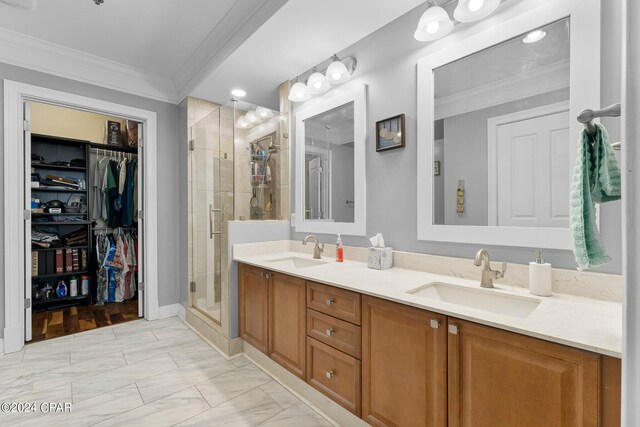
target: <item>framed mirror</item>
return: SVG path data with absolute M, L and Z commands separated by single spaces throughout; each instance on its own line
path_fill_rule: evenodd
M 365 166 L 366 119 L 366 85 L 359 84 L 335 89 L 321 97 L 306 102 L 296 114 L 296 202 L 295 226 L 297 232 L 338 233 L 348 235 L 366 235 Z
M 582 125 L 575 119 L 582 109 L 600 107 L 600 4 L 599 0 L 563 0 L 535 7 L 535 2 L 527 1 L 528 10 L 506 10 L 495 17 L 497 24 L 421 60 L 418 64 L 418 239 L 425 240 L 564 249 L 572 248 L 569 219 L 571 180 Z

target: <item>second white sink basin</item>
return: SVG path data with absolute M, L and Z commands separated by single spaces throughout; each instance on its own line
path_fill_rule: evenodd
M 535 310 L 540 303 L 539 299 L 520 296 L 497 293 L 490 289 L 476 289 L 462 286 L 439 282 L 433 282 L 407 292 L 407 293 L 422 297 L 477 309 L 489 312 L 521 318 L 526 318 Z
M 305 258 L 293 256 L 292 257 L 288 257 L 269 260 L 266 260 L 266 262 L 276 264 L 288 268 L 293 268 L 297 269 L 304 268 L 326 264 L 325 261 L 318 260 L 310 258 Z

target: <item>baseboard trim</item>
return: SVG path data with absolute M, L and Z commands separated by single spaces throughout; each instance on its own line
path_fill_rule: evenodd
M 1 337 L 0 340 L 0 355 L 4 355 L 5 354 L 4 351 L 4 341 Z
M 158 307 L 158 319 L 170 317 L 177 316 L 184 320 L 185 316 L 185 307 L 179 303 L 174 304 L 166 305 Z

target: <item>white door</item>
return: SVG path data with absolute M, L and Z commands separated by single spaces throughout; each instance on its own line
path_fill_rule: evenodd
M 320 219 L 329 219 L 327 172 L 326 158 L 319 156 L 310 160 L 308 168 L 309 172 L 309 219 L 317 220 Z
M 569 145 L 571 141 L 569 130 L 570 121 L 568 111 L 556 113 L 500 125 L 496 133 L 496 170 L 497 184 L 493 199 L 497 205 L 497 226 L 504 226 L 565 228 L 569 226 L 570 188 L 570 175 Z
M 138 215 L 138 257 L 137 261 L 138 271 L 138 317 L 144 317 L 144 273 L 143 269 L 144 265 L 144 214 L 142 215 Z M 138 165 L 137 181 L 138 189 L 138 210 L 143 212 L 144 207 L 143 202 L 144 198 L 143 191 L 144 187 L 142 177 L 144 177 L 143 162 L 144 130 L 144 126 L 141 122 L 138 126 Z
M 25 250 L 24 265 L 25 269 L 24 273 L 25 309 L 24 317 L 25 333 L 25 341 L 32 341 L 32 260 L 33 262 L 31 247 L 31 144 L 31 133 L 30 128 L 31 116 L 30 114 L 31 106 L 30 102 L 24 102 L 23 106 L 24 122 L 24 133 L 23 144 L 25 172 L 24 181 L 24 211 L 30 215 L 25 215 L 24 228 L 24 246 Z

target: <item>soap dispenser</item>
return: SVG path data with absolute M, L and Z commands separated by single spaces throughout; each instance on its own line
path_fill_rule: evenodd
M 529 289 L 531 294 L 542 296 L 552 296 L 552 283 L 551 264 L 547 263 L 544 263 L 543 254 L 541 248 L 534 251 L 536 255 L 536 262 L 529 262 Z

